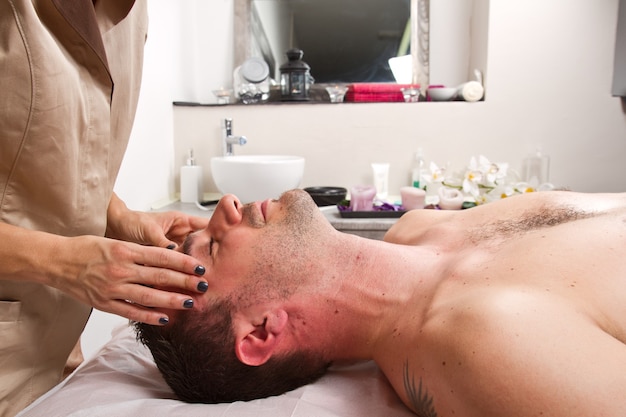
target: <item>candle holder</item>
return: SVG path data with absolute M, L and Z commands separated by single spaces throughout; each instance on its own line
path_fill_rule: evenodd
M 400 88 L 403 96 L 404 101 L 408 103 L 418 102 L 420 97 L 420 90 L 418 86 L 412 86 L 408 87 Z
M 333 85 L 325 87 L 325 88 L 329 95 L 330 101 L 332 103 L 340 103 L 344 101 L 344 97 L 349 87 L 342 85 Z
M 217 104 L 224 105 L 229 104 L 232 94 L 232 90 L 223 88 L 219 88 L 221 89 L 211 91 L 216 96 L 217 100 Z
M 400 187 L 400 190 L 402 205 L 406 210 L 423 209 L 425 206 L 425 200 L 426 192 L 422 189 L 415 187 L 410 186 Z
M 310 74 L 310 66 L 302 61 L 303 51 L 299 49 L 291 49 L 286 52 L 288 61 L 280 67 L 280 74 L 281 100 L 286 101 L 309 101 L 309 90 L 313 80 Z
M 371 185 L 356 185 L 351 188 L 350 193 L 350 209 L 353 211 L 372 211 L 374 199 L 376 195 L 376 188 Z

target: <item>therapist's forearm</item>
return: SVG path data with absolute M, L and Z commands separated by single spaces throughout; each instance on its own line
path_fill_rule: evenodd
M 27 281 L 49 284 L 56 274 L 55 264 L 57 260 L 58 249 L 62 246 L 66 237 L 56 235 L 44 232 L 25 229 L 20 227 L 0 222 L 0 279 L 4 280 Z

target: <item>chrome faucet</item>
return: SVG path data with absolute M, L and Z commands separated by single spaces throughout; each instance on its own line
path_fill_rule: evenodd
M 233 124 L 231 118 L 224 119 L 223 132 L 223 144 L 224 156 L 230 156 L 234 155 L 233 149 L 233 145 L 237 144 L 242 146 L 247 143 L 247 138 L 244 136 L 234 136 L 232 132 L 233 128 Z

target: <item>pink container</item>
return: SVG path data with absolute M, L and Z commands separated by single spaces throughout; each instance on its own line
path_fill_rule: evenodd
M 376 194 L 376 188 L 371 185 L 359 185 L 351 187 L 350 203 L 350 207 L 352 211 L 373 211 L 373 206 L 374 198 Z

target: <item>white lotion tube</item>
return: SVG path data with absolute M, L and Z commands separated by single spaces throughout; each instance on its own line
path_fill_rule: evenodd
M 180 174 L 180 201 L 184 203 L 201 201 L 203 196 L 202 175 L 202 168 L 203 167 L 196 165 L 192 149 L 190 149 L 186 165 L 181 167 Z
M 388 194 L 389 167 L 389 163 L 373 163 L 371 164 L 373 172 L 374 185 L 376 189 L 376 197 L 383 200 L 387 198 Z

